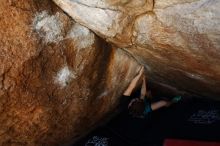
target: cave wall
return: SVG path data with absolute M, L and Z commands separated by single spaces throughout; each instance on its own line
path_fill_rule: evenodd
M 112 111 L 116 109 L 119 103 L 121 94 L 135 74 L 139 66 L 137 62 L 126 54 L 126 52 L 111 46 L 87 28 L 79 24 L 74 21 L 50 0 L 0 0 L 0 67 L 0 145 L 5 146 L 27 146 L 58 145 L 71 143 L 91 130 L 96 127 L 98 123 L 102 122 L 104 117 L 117 113 Z
M 152 81 L 161 84 L 168 85 L 189 93 L 211 98 L 219 100 L 220 88 L 220 15 L 220 0 L 161 0 L 126 0 L 122 1 L 118 0 L 95 0 L 91 1 L 83 0 L 53 0 L 56 4 L 72 17 L 75 21 L 87 27 L 112 44 L 128 52 L 140 63 L 146 67 L 148 75 Z

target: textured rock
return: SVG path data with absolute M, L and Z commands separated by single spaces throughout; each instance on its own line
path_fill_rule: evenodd
M 56 4 L 72 17 L 76 21 L 92 30 L 105 39 L 115 45 L 124 49 L 146 67 L 151 80 L 154 82 L 158 82 L 175 87 L 181 90 L 213 98 L 219 99 L 220 89 L 220 8 L 220 1 L 218 0 L 159 0 L 150 0 L 130 1 L 126 0 L 122 1 L 118 0 L 99 0 L 94 1 L 78 0 L 53 0 Z
M 5 146 L 35 146 L 49 145 L 53 146 L 63 144 L 77 139 L 96 126 L 106 115 L 111 115 L 118 105 L 121 98 L 118 98 L 136 73 L 134 70 L 138 69 L 138 64 L 122 50 L 111 47 L 87 28 L 75 22 L 49 0 L 40 1 L 30 0 L 20 0 L 14 1 L 0 0 L 0 63 L 0 145 Z
M 138 65 L 137 61 L 144 65 L 151 80 L 165 86 L 172 86 L 178 89 L 214 98 L 218 96 L 220 91 L 220 58 L 219 51 L 220 41 L 219 32 L 220 2 L 216 0 L 138 0 L 52 0 L 70 16 L 68 16 L 50 0 L 0 0 L 0 7 L 0 92 L 0 145 L 30 146 L 51 145 L 55 146 L 73 141 L 80 137 L 93 128 L 105 118 L 114 112 L 121 100 L 119 97 L 134 75 Z M 115 45 L 113 47 L 105 41 Z M 98 38 L 97 34 L 104 39 Z

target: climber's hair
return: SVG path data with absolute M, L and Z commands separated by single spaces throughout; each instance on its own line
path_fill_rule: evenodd
M 142 116 L 144 111 L 145 105 L 144 104 L 144 100 L 139 98 L 135 98 L 137 99 L 133 99 L 130 103 L 128 107 L 129 113 L 130 114 L 134 117 L 138 117 Z

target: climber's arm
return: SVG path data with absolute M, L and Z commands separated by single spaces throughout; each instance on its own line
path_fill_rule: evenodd
M 123 94 L 123 95 L 128 96 L 130 96 L 135 87 L 136 87 L 139 80 L 143 74 L 144 70 L 144 66 L 143 68 L 142 66 L 138 74 L 131 82 L 128 87 Z
M 147 94 L 146 81 L 145 76 L 143 76 L 142 86 L 141 89 L 141 93 L 140 98 L 143 99 L 144 99 Z

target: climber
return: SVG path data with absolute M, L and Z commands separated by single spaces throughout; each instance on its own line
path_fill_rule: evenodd
M 124 97 L 130 97 L 132 92 L 136 87 L 139 81 L 142 81 L 142 84 L 140 97 L 132 99 L 128 105 L 128 109 L 130 114 L 134 117 L 138 117 L 143 118 L 147 116 L 147 114 L 155 110 L 159 109 L 163 107 L 169 107 L 171 104 L 176 103 L 181 100 L 181 96 L 177 96 L 175 97 L 171 100 L 167 100 L 163 99 L 153 103 L 151 103 L 149 99 L 150 94 L 151 93 L 147 91 L 146 86 L 146 82 L 144 74 L 144 67 L 141 67 L 138 74 L 131 82 L 128 87 L 123 94 Z

